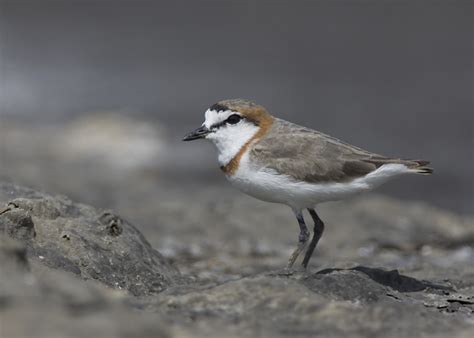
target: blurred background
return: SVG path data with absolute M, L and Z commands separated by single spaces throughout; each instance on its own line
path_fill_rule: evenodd
M 20 207 L 1 214 L 0 225 L 21 241 L 8 248 L 0 230 L 0 268 L 7 268 L 5 254 L 31 267 L 30 271 L 0 273 L 0 304 L 0 336 L 41 337 L 122 337 L 145 336 L 188 337 L 238 336 L 265 337 L 311 336 L 352 337 L 407 336 L 472 337 L 474 280 L 474 94 L 473 43 L 474 2 L 470 0 L 326 0 L 153 1 L 133 0 L 0 0 L 0 211 L 15 198 Z M 246 98 L 265 106 L 274 115 L 327 133 L 350 143 L 387 156 L 432 160 L 435 176 L 413 175 L 394 180 L 374 192 L 347 201 L 323 204 L 317 208 L 326 229 L 307 270 L 288 278 L 272 274 L 283 269 L 298 239 L 298 224 L 289 208 L 253 199 L 230 186 L 219 169 L 213 144 L 204 141 L 181 142 L 183 135 L 202 124 L 207 107 L 225 98 Z M 147 287 L 161 282 L 148 268 L 153 247 L 180 270 L 183 283 L 165 292 L 150 295 Z M 94 206 L 97 210 L 18 188 L 8 181 Z M 85 290 L 95 280 L 108 281 L 103 291 Z M 141 297 L 126 296 L 120 289 L 130 281 L 135 294 Z M 126 308 L 118 309 L 106 299 L 118 300 L 119 291 Z M 135 268 L 145 267 L 142 280 Z M 342 270 L 361 266 L 363 270 Z
M 213 146 L 204 142 L 181 143 L 182 135 L 202 123 L 205 108 L 224 98 L 247 98 L 266 106 L 273 115 L 325 132 L 371 151 L 391 156 L 431 160 L 436 174 L 431 177 L 408 177 L 388 183 L 380 191 L 405 200 L 421 200 L 442 208 L 465 214 L 473 214 L 474 194 L 472 175 L 474 171 L 473 53 L 472 5 L 469 1 L 102 1 L 0 0 L 0 179 L 67 194 L 98 206 L 117 207 L 117 188 L 129 193 L 127 199 L 134 199 L 131 187 L 141 186 L 135 196 L 143 196 L 150 189 L 191 192 L 195 187 L 226 184 L 219 171 Z

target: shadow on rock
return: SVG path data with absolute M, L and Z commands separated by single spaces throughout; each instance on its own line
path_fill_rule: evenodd
M 447 286 L 435 284 L 427 281 L 418 280 L 412 277 L 406 276 L 399 273 L 398 270 L 392 270 L 388 271 L 380 268 L 373 268 L 362 266 L 358 266 L 350 269 L 325 269 L 316 273 L 320 275 L 324 275 L 332 273 L 336 271 L 358 271 L 363 273 L 376 283 L 389 287 L 400 292 L 413 292 L 422 291 L 428 289 L 449 290 L 453 291 L 453 289 Z
M 437 290 L 454 291 L 448 286 L 435 284 L 430 282 L 422 281 L 416 279 L 408 276 L 402 275 L 396 270 L 388 271 L 378 268 L 373 268 L 362 266 L 358 266 L 350 269 L 325 269 L 307 277 L 302 280 L 303 284 L 313 291 L 320 294 L 333 296 L 337 299 L 368 302 L 376 302 L 384 299 L 388 296 L 398 299 L 396 293 L 402 293 Z

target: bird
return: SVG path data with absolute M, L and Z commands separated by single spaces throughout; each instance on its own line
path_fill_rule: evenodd
M 215 103 L 206 110 L 204 123 L 198 128 L 184 136 L 183 141 L 207 139 L 216 145 L 220 168 L 231 185 L 245 193 L 263 201 L 287 205 L 292 209 L 299 226 L 297 245 L 290 257 L 284 271 L 292 274 L 294 263 L 306 248 L 301 265 L 306 269 L 326 226 L 314 208 L 323 202 L 341 200 L 373 189 L 393 178 L 406 174 L 419 174 L 428 175 L 433 173 L 433 168 L 426 166 L 431 162 L 423 160 L 415 160 L 387 157 L 370 152 L 318 131 L 289 122 L 271 115 L 266 108 L 251 101 L 243 99 L 227 99 Z M 305 221 L 303 213 L 306 209 L 314 222 L 312 238 Z

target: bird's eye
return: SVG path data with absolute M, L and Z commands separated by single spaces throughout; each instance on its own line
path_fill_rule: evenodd
M 226 121 L 227 123 L 232 124 L 237 124 L 242 118 L 241 116 L 237 114 L 232 114 L 234 115 L 229 116 Z

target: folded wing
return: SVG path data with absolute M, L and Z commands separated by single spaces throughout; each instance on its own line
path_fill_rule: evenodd
M 250 154 L 253 163 L 257 163 L 260 168 L 267 168 L 301 181 L 312 183 L 339 182 L 346 182 L 364 176 L 385 164 L 392 163 L 398 163 L 406 165 L 409 169 L 415 169 L 420 173 L 431 173 L 431 169 L 426 167 L 427 161 L 411 160 L 405 160 L 385 157 L 359 148 L 322 133 L 281 120 L 277 119 L 269 133 L 252 147 Z

